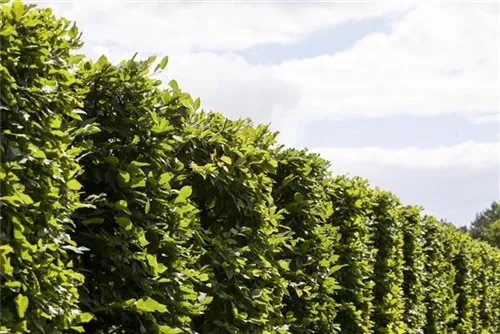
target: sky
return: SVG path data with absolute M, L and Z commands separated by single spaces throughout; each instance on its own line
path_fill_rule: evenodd
M 56 15 L 75 21 L 82 31 L 85 45 L 81 51 L 94 60 L 103 54 L 116 63 L 137 53 L 139 58 L 169 55 L 168 70 L 156 76 L 166 82 L 174 78 L 183 90 L 201 99 L 201 109 L 219 111 L 231 118 L 250 118 L 256 123 L 271 123 L 271 129 L 279 132 L 278 141 L 288 146 L 308 149 L 331 161 L 331 169 L 334 174 L 358 175 L 368 179 L 371 185 L 393 192 L 406 204 L 423 206 L 426 212 L 459 226 L 468 225 L 479 211 L 486 209 L 495 200 L 500 200 L 499 162 L 500 158 L 499 67 L 499 3 L 404 2 L 262 2 L 251 1 L 227 2 L 91 2 L 77 1 L 38 4 L 52 7 Z

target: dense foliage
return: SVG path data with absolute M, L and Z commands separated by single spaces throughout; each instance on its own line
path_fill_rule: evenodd
M 77 28 L 65 19 L 56 19 L 49 10 L 16 2 L 2 6 L 0 27 L 1 77 L 1 195 L 0 268 L 1 290 L 0 333 L 291 333 L 500 333 L 500 251 L 422 213 L 419 207 L 403 206 L 393 194 L 369 187 L 367 180 L 330 175 L 328 163 L 317 155 L 277 145 L 276 136 L 265 125 L 253 126 L 250 120 L 231 121 L 218 113 L 199 111 L 200 101 L 181 91 L 174 80 L 164 89 L 151 73 L 166 68 L 168 58 L 124 61 L 114 65 L 102 56 L 96 63 L 72 53 L 81 46 Z
M 11 6 L 2 5 L 0 29 L 1 117 L 1 163 L 0 167 L 1 205 L 0 257 L 1 279 L 1 330 L 9 329 L 18 332 L 67 329 L 91 317 L 86 314 L 79 314 L 79 299 L 78 288 L 84 281 L 83 271 L 74 269 L 74 255 L 83 252 L 69 236 L 75 225 L 71 218 L 74 211 L 83 206 L 79 199 L 80 184 L 76 179 L 83 170 L 77 159 L 87 150 L 88 144 L 79 138 L 96 130 L 94 126 L 82 124 L 79 111 L 86 89 L 77 87 L 78 83 L 72 70 L 79 59 L 70 53 L 80 47 L 77 28 L 67 20 L 53 18 L 50 9 L 33 10 L 33 5 L 25 6 L 18 1 Z

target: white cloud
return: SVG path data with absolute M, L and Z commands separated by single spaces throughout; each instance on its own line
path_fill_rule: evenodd
M 274 127 L 285 132 L 285 137 L 300 134 L 300 125 L 306 120 L 336 119 L 350 117 L 379 117 L 398 115 L 466 114 L 472 119 L 489 119 L 498 112 L 499 87 L 498 66 L 498 4 L 438 4 L 426 3 L 415 5 L 388 3 L 287 4 L 183 3 L 78 3 L 55 3 L 56 12 L 76 20 L 83 29 L 86 42 L 85 52 L 94 57 L 105 52 L 114 62 L 130 56 L 137 51 L 146 56 L 150 54 L 170 54 L 169 70 L 162 78 L 175 78 L 185 90 L 201 97 L 203 107 L 219 110 L 230 116 L 250 117 L 259 122 L 273 122 Z M 234 52 L 264 43 L 295 43 L 321 28 L 346 22 L 391 14 L 393 31 L 387 34 L 372 34 L 359 41 L 351 48 L 333 55 L 323 55 L 313 58 L 287 61 L 281 64 L 266 66 L 251 65 Z M 195 50 L 219 50 L 217 53 Z
M 377 117 L 398 114 L 428 115 L 433 114 L 489 114 L 498 112 L 499 83 L 498 72 L 498 31 L 496 27 L 499 18 L 491 8 L 461 4 L 422 4 L 394 24 L 394 31 L 390 34 L 373 34 L 359 41 L 354 47 L 336 55 L 326 55 L 311 59 L 290 61 L 280 65 L 277 75 L 299 85 L 302 96 L 297 112 L 309 118 L 331 118 L 355 116 L 362 117 Z
M 273 75 L 269 66 L 251 66 L 241 56 L 233 54 L 216 55 L 212 53 L 204 52 L 202 53 L 172 55 L 169 59 L 169 70 L 159 75 L 164 83 L 174 79 L 181 85 L 182 89 L 188 92 L 194 97 L 200 97 L 202 109 L 219 111 L 231 118 L 251 118 L 254 123 L 272 123 L 272 131 L 280 131 L 280 142 L 293 146 L 299 136 L 300 124 L 291 112 L 299 104 L 300 94 L 299 87 Z
M 165 53 L 189 52 L 195 50 L 240 50 L 267 43 L 279 43 L 284 44 L 296 42 L 319 28 L 336 25 L 352 20 L 357 20 L 389 14 L 393 15 L 409 7 L 407 4 L 387 3 L 344 4 L 278 3 L 183 3 L 147 2 L 142 3 L 96 2 L 77 1 L 61 3 L 49 3 L 57 14 L 66 16 L 74 20 L 84 29 L 85 39 L 95 45 L 110 46 L 113 50 Z
M 334 55 L 324 55 L 313 58 L 287 61 L 280 64 L 264 66 L 250 65 L 241 57 L 236 55 L 203 53 L 173 55 L 168 76 L 176 78 L 187 90 L 201 97 L 204 108 L 220 110 L 231 116 L 248 116 L 260 121 L 273 121 L 273 127 L 281 131 L 286 142 L 296 146 L 300 143 L 301 125 L 306 121 L 329 119 L 384 117 L 394 115 L 413 115 L 462 114 L 478 122 L 490 120 L 498 114 L 499 89 L 500 85 L 498 74 L 498 32 L 495 25 L 498 20 L 494 8 L 464 4 L 422 4 L 394 22 L 393 32 L 388 34 L 372 34 L 359 41 L 351 48 Z
M 475 124 L 491 123 L 500 122 L 500 112 L 496 114 L 484 115 L 479 115 L 473 118 L 471 118 L 471 122 Z
M 298 3 L 294 4 L 176 3 L 88 3 L 80 2 L 50 4 L 57 14 L 76 21 L 84 33 L 85 51 L 93 59 L 104 53 L 115 62 L 139 52 L 142 56 L 170 54 L 168 70 L 160 76 L 166 81 L 175 78 L 183 89 L 201 98 L 203 108 L 221 111 L 232 117 L 250 117 L 258 122 L 273 122 L 272 128 L 281 131 L 280 141 L 293 146 L 302 146 L 305 121 L 345 118 L 362 118 L 409 115 L 463 114 L 476 123 L 498 119 L 499 82 L 498 69 L 498 4 L 400 3 L 395 2 L 318 4 Z M 499 143 L 467 142 L 451 147 L 387 149 L 380 147 L 346 148 L 325 147 L 315 149 L 333 162 L 333 172 L 366 176 L 373 184 L 395 192 L 407 203 L 422 204 L 432 212 L 460 224 L 466 223 L 492 199 L 498 199 Z M 289 44 L 303 40 L 321 29 L 348 22 L 387 15 L 391 16 L 392 30 L 388 34 L 369 34 L 350 48 L 334 55 L 320 55 L 310 59 L 293 60 L 294 54 L 284 63 L 265 66 L 252 65 L 236 53 L 241 50 L 268 43 Z
M 471 141 L 452 146 L 446 147 L 440 146 L 432 148 L 420 148 L 412 147 L 397 149 L 389 149 L 378 147 L 344 148 L 329 147 L 323 148 L 315 148 L 311 151 L 318 153 L 335 164 L 344 165 L 356 165 L 360 168 L 376 165 L 384 166 L 401 167 L 411 169 L 428 169 L 445 170 L 454 168 L 469 169 L 485 169 L 498 168 L 500 156 L 500 143 L 476 142 Z
M 382 148 L 317 148 L 312 150 L 331 162 L 331 169 L 334 174 L 347 174 L 351 176 L 360 176 L 369 180 L 371 186 L 390 191 L 397 195 L 405 205 L 421 205 L 426 209 L 425 213 L 433 215 L 439 218 L 443 218 L 459 226 L 468 225 L 474 218 L 476 213 L 486 208 L 494 200 L 500 200 L 500 172 L 499 167 L 500 143 L 466 142 L 455 146 L 422 149 L 412 148 L 390 150 Z
M 297 105 L 299 93 L 297 87 L 278 77 L 273 76 L 268 67 L 260 66 L 251 66 L 240 56 L 232 54 L 216 55 L 212 53 L 204 52 L 203 53 L 174 55 L 168 58 L 172 65 L 167 72 L 161 75 L 165 83 L 174 78 L 192 95 L 201 97 L 202 105 L 205 109 L 221 111 L 232 118 L 251 117 L 256 122 L 265 122 L 271 120 L 272 113 L 280 108 L 293 109 Z

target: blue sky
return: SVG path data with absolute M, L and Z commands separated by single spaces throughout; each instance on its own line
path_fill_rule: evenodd
M 335 54 L 349 48 L 358 40 L 368 35 L 375 33 L 387 33 L 391 31 L 388 18 L 383 16 L 356 21 L 350 21 L 344 22 L 338 25 L 325 27 L 311 33 L 303 39 L 291 44 L 283 44 L 273 43 L 257 45 L 253 47 L 243 50 L 239 53 L 249 64 L 266 64 L 270 65 L 280 63 L 290 59 L 305 59 L 325 54 Z
M 332 172 L 366 176 L 372 185 L 394 192 L 407 204 L 423 205 L 427 212 L 461 226 L 467 224 L 494 200 L 500 200 L 499 159 L 499 4 L 419 2 L 315 3 L 213 3 L 209 2 L 189 3 L 146 2 L 142 3 L 79 2 L 50 4 L 57 14 L 77 21 L 86 43 L 83 51 L 92 59 L 104 54 L 115 62 L 139 52 L 140 57 L 170 55 L 168 70 L 160 75 L 165 82 L 173 78 L 188 92 L 201 98 L 203 109 L 220 111 L 232 118 L 249 117 L 256 122 L 271 123 L 272 128 L 280 132 L 279 141 L 300 148 L 306 147 L 332 161 Z

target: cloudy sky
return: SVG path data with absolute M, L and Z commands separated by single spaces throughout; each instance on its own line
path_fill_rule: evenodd
M 287 145 L 302 148 L 306 147 L 332 161 L 332 172 L 364 176 L 372 185 L 394 192 L 407 204 L 423 205 L 427 212 L 461 226 L 467 224 L 494 200 L 500 200 L 499 154 L 499 7 L 498 3 L 381 2 L 279 2 L 267 3 L 246 1 L 232 2 L 90 2 L 77 1 L 61 3 L 42 3 L 55 8 L 55 13 L 76 21 L 83 32 L 84 51 L 89 57 L 96 58 L 103 54 L 115 62 L 137 53 L 144 58 L 150 55 L 169 55 L 168 70 L 159 76 L 166 81 L 175 78 L 184 90 L 201 99 L 203 109 L 220 111 L 231 118 L 250 117 L 256 122 L 271 123 L 272 128 L 280 132 L 279 141 Z

